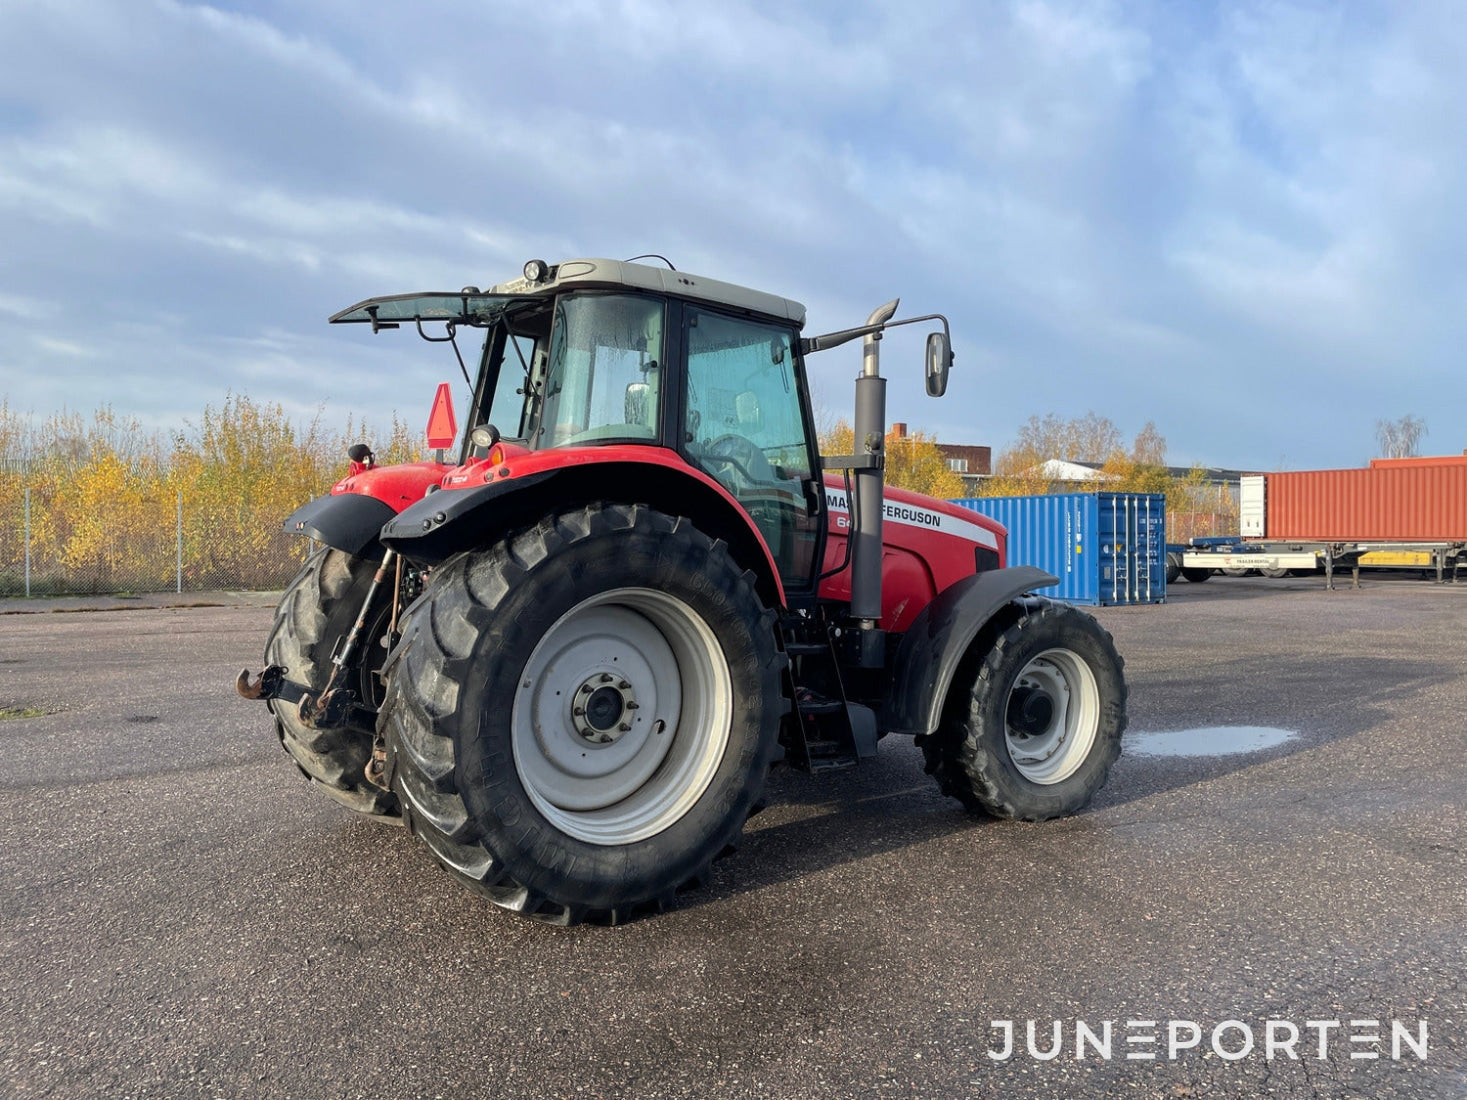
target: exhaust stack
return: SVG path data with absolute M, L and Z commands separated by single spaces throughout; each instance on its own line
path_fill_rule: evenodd
M 886 422 L 886 381 L 879 374 L 879 342 L 883 335 L 878 331 L 864 335 L 862 372 L 856 380 L 854 423 L 854 448 L 857 456 L 868 455 L 873 461 L 854 470 L 854 499 L 851 503 L 852 533 L 852 568 L 851 615 L 863 630 L 876 630 L 881 616 L 884 497 L 884 442 Z M 866 322 L 867 326 L 882 326 L 894 316 L 900 300 L 893 300 L 873 311 Z

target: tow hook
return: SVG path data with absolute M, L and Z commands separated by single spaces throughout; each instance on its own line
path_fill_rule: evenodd
M 257 678 L 252 680 L 248 669 L 243 669 L 238 675 L 235 686 L 240 696 L 249 700 L 268 700 L 278 697 L 284 680 L 284 667 L 272 665 L 264 669 Z

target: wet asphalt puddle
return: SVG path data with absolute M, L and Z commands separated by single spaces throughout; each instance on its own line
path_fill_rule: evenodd
M 1139 732 L 1126 735 L 1123 742 L 1123 754 L 1134 756 L 1169 757 L 1198 757 L 1249 754 L 1274 748 L 1298 737 L 1298 732 L 1273 727 L 1251 726 L 1215 726 L 1173 731 Z

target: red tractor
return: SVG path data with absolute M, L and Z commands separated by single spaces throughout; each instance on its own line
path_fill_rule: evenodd
M 427 339 L 452 342 L 465 327 L 485 331 L 458 461 L 378 467 L 365 445 L 352 448 L 352 473 L 285 523 L 320 544 L 280 603 L 260 678 L 239 677 L 240 693 L 268 701 L 283 748 L 321 790 L 358 813 L 400 818 L 458 880 L 503 907 L 544 922 L 617 921 L 668 905 L 679 890 L 705 882 L 713 862 L 734 845 L 777 760 L 812 772 L 848 767 L 874 755 L 884 735 L 914 736 L 940 788 L 972 810 L 1032 821 L 1079 812 L 1105 781 L 1126 724 L 1123 667 L 1109 635 L 1088 614 L 1031 594 L 1057 581 L 1036 568 L 1005 568 L 1005 529 L 974 512 L 884 485 L 885 383 L 879 372 L 879 340 L 894 325 L 940 321 L 927 340 L 927 392 L 942 395 L 952 358 L 945 317 L 894 320 L 894 301 L 853 329 L 802 339 L 805 307 L 784 298 L 652 265 L 591 259 L 525 265 L 523 277 L 488 289 L 372 298 L 331 318 L 384 330 L 410 323 Z M 865 345 L 855 404 L 855 455 L 819 456 L 806 376 L 808 355 L 859 338 Z

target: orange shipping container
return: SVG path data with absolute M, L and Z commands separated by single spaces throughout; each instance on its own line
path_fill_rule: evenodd
M 1270 473 L 1266 479 L 1266 534 L 1267 538 L 1330 541 L 1467 541 L 1467 464 L 1454 458 L 1427 463 L 1397 462 L 1356 469 Z
M 1467 450 L 1461 455 L 1412 457 L 1402 458 L 1376 458 L 1371 460 L 1370 464 L 1371 468 L 1383 468 L 1452 465 L 1467 465 Z

